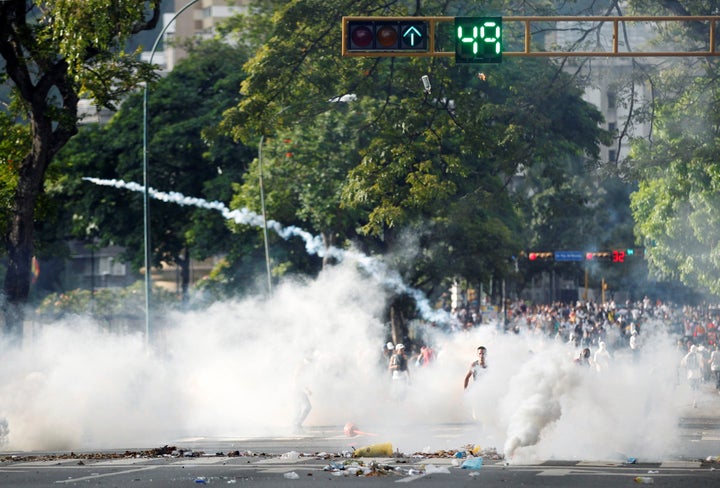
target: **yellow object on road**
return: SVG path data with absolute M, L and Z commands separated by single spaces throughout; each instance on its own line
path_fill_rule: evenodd
M 388 442 L 389 443 L 383 443 L 375 444 L 354 450 L 353 457 L 390 457 L 393 455 L 393 451 L 392 444 Z

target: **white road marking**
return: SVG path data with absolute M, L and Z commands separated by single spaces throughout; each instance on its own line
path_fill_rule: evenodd
M 56 484 L 71 483 L 75 483 L 79 481 L 85 481 L 114 476 L 127 474 L 129 473 L 138 472 L 156 469 L 161 466 L 148 466 L 144 467 L 130 470 L 125 470 L 111 473 L 101 474 L 96 473 L 91 475 L 78 478 L 69 478 L 65 480 L 59 480 L 55 481 Z

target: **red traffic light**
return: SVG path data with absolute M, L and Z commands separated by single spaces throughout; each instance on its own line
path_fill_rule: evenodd
M 352 47 L 363 48 L 368 48 L 372 43 L 374 39 L 374 33 L 371 27 L 366 25 L 360 25 L 353 28 L 351 26 L 350 38 Z
M 554 253 L 550 252 L 532 252 L 528 253 L 528 259 L 531 261 L 544 261 L 553 260 Z

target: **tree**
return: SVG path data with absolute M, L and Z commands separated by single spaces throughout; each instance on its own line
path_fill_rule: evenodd
M 331 97 L 352 93 L 362 102 L 364 120 L 356 137 L 363 141 L 357 154 L 346 159 L 356 163 L 349 170 L 336 208 L 364 217 L 361 223 L 363 245 L 382 250 L 399 244 L 407 228 L 419 235 L 419 253 L 403 270 L 409 282 L 430 291 L 453 275 L 468 276 L 477 281 L 492 276 L 504 276 L 511 272 L 510 259 L 522 249 L 521 231 L 522 217 L 517 211 L 509 187 L 520 169 L 573 157 L 589 161 L 598 157 L 597 144 L 606 140 L 598 127 L 600 112 L 580 100 L 580 90 L 556 66 L 544 61 L 508 61 L 488 69 L 488 78 L 478 77 L 478 67 L 458 67 L 446 58 L 340 58 L 340 18 L 348 14 L 406 15 L 416 13 L 407 2 L 322 2 L 310 0 L 288 4 L 276 13 L 271 32 L 284 35 L 270 35 L 266 44 L 247 65 L 248 77 L 242 85 L 245 96 L 237 107 L 229 111 L 223 124 L 247 142 L 308 117 Z M 445 15 L 471 11 L 475 4 L 424 2 L 423 15 Z M 431 94 L 423 93 L 420 76 L 429 75 L 433 86 Z
M 4 283 L 5 302 L 3 306 L 6 331 L 16 339 L 22 334 L 23 306 L 29 294 L 31 258 L 33 254 L 34 220 L 37 201 L 42 192 L 47 168 L 55 155 L 77 131 L 77 106 L 80 95 L 92 96 L 100 106 L 111 106 L 119 96 L 150 76 L 150 67 L 122 51 L 124 41 L 135 33 L 155 27 L 159 16 L 159 0 L 129 0 L 121 4 L 111 0 L 88 0 L 81 2 L 69 0 L 49 0 L 42 2 L 10 0 L 0 3 L 0 54 L 4 61 L 4 70 L 23 115 L 28 121 L 32 144 L 17 164 L 17 181 L 12 199 L 10 224 L 4 236 L 8 257 Z
M 717 58 L 690 58 L 671 62 L 649 72 L 647 79 L 653 88 L 652 113 L 652 129 L 648 137 L 634 139 L 628 165 L 639 182 L 637 190 L 630 196 L 636 236 L 645 246 L 645 255 L 652 274 L 662 281 L 678 280 L 687 286 L 720 295 L 720 283 L 717 278 L 720 267 L 718 240 L 720 225 L 717 217 L 720 206 L 717 196 L 720 146 L 718 137 L 720 125 L 720 91 L 716 88 L 720 74 Z M 679 15 L 713 15 L 716 7 L 714 2 L 702 1 L 659 2 L 651 5 L 637 0 L 632 5 L 658 9 L 652 13 Z M 705 23 L 692 22 L 679 25 L 662 33 L 671 40 L 683 39 L 691 48 L 700 45 L 705 49 L 709 26 Z
M 636 233 L 644 239 L 647 258 L 653 272 L 662 279 L 678 279 L 688 286 L 700 286 L 720 296 L 720 281 L 716 278 L 720 272 L 720 230 L 718 189 L 720 184 L 720 167 L 717 162 L 720 151 L 720 92 L 717 87 L 716 67 L 705 77 L 695 77 L 691 82 L 685 81 L 686 90 L 677 99 L 665 101 L 658 107 L 654 135 L 651 141 L 635 141 L 632 157 L 641 177 L 639 188 L 632 196 L 632 208 L 636 223 Z
M 232 182 L 240 179 L 255 153 L 215 130 L 223 111 L 239 101 L 239 86 L 243 75 L 242 66 L 248 56 L 244 45 L 235 46 L 217 40 L 203 42 L 189 48 L 188 57 L 182 60 L 169 75 L 152 86 L 148 99 L 149 171 L 151 186 L 159 191 L 179 193 L 212 201 L 229 201 L 232 195 Z M 58 156 L 56 163 L 64 177 L 52 187 L 52 192 L 65 200 L 67 228 L 72 228 L 75 237 L 86 238 L 88 228 L 97 229 L 100 245 L 114 243 L 126 247 L 125 256 L 137 269 L 144 263 L 143 230 L 136 217 L 142 213 L 142 194 L 95 185 L 81 179 L 86 176 L 137 182 L 142 180 L 141 166 L 143 99 L 141 92 L 129 97 L 107 125 L 89 127 L 74 138 Z M 190 258 L 203 259 L 227 251 L 230 241 L 227 221 L 219 212 L 170 202 L 152 201 L 151 220 L 152 265 L 158 266 L 162 262 L 177 264 L 180 269 L 182 297 L 187 299 L 190 277 Z

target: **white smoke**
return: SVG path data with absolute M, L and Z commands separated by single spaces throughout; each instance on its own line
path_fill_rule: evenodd
M 368 256 L 351 250 L 345 250 L 334 247 L 325 247 L 322 238 L 295 226 L 283 226 L 275 220 L 268 219 L 266 224 L 268 228 L 285 240 L 295 237 L 301 238 L 304 242 L 308 254 L 322 257 L 327 255 L 341 261 L 345 259 L 351 259 L 373 276 L 382 280 L 385 287 L 394 292 L 408 294 L 415 300 L 422 317 L 430 321 L 448 322 L 450 318 L 447 313 L 433 309 L 422 292 L 406 285 L 397 271 L 389 268 L 380 258 Z M 263 227 L 263 217 L 246 208 L 231 210 L 223 203 L 218 201 L 208 201 L 200 198 L 186 196 L 178 192 L 162 192 L 152 188 L 148 188 L 148 196 L 159 201 L 173 203 L 183 206 L 193 206 L 206 209 L 219 211 L 225 218 L 236 223 L 257 227 Z M 145 192 L 145 187 L 137 183 L 113 179 L 101 179 L 88 177 L 82 179 L 95 184 L 139 192 Z
M 0 346 L 0 415 L 9 421 L 8 450 L 148 448 L 200 437 L 231 439 L 258 436 L 292 436 L 299 365 L 307 365 L 304 385 L 311 390 L 312 409 L 304 427 L 321 430 L 346 448 L 387 441 L 403 453 L 456 449 L 469 444 L 496 449 L 516 464 L 549 459 L 591 459 L 623 462 L 631 457 L 650 461 L 674 454 L 678 444 L 678 420 L 692 404 L 691 392 L 676 369 L 679 360 L 668 336 L 646 330 L 641 355 L 633 358 L 626 346 L 610 347 L 612 359 L 609 369 L 602 372 L 572 364 L 577 350 L 523 329 L 519 334 L 505 334 L 493 322 L 468 331 L 445 333 L 433 328 L 421 329 L 424 341 L 433 347 L 438 357 L 427 367 L 416 366 L 410 354 L 411 383 L 400 399 L 394 396 L 394 387 L 381 354 L 387 332 L 381 318 L 387 291 L 347 261 L 323 271 L 315 281 L 279 283 L 271 298 L 252 298 L 216 304 L 206 310 L 171 314 L 157 328 L 152 348 L 147 351 L 142 334 L 111 330 L 78 316 L 53 323 L 33 324 L 21 349 Z M 488 366 L 466 392 L 462 380 L 480 345 L 486 345 Z M 346 439 L 341 432 L 348 421 L 374 436 Z
M 429 326 L 413 333 L 434 348 L 437 358 L 427 367 L 416 366 L 410 355 L 411 383 L 402 397 L 397 398 L 381 352 L 388 336 L 382 317 L 388 295 L 408 287 L 379 259 L 359 256 L 324 270 L 316 280 L 280 282 L 271 297 L 252 297 L 214 305 L 201 312 L 174 312 L 158 325 L 150 351 L 141 334 L 118 330 L 78 317 L 26 327 L 25 341 L 20 349 L 0 343 L 0 416 L 8 422 L 7 450 L 94 449 L 143 448 L 180 442 L 193 437 L 291 436 L 298 386 L 309 387 L 313 407 L 304 426 L 324 432 L 348 447 L 387 441 L 403 453 L 460 448 L 468 444 L 497 449 L 515 463 L 548 459 L 657 460 L 678 448 L 678 419 L 694 400 L 677 367 L 679 358 L 670 338 L 658 324 L 643 327 L 641 355 L 633 356 L 625 344 L 608 342 L 611 359 L 608 369 L 601 372 L 573 364 L 577 349 L 521 327 L 519 334 L 506 334 L 490 316 L 482 326 L 466 331 L 447 333 Z M 462 381 L 479 345 L 486 345 L 488 366 L 466 392 Z M 348 421 L 372 436 L 345 439 L 341 432 Z M 190 198 L 191 204 L 226 212 L 223 204 Z M 295 382 L 300 365 L 307 367 L 303 386 Z M 181 195 L 155 193 L 155 197 L 188 198 Z M 419 296 L 428 316 L 435 311 Z M 238 212 L 239 218 L 257 218 L 250 213 Z

